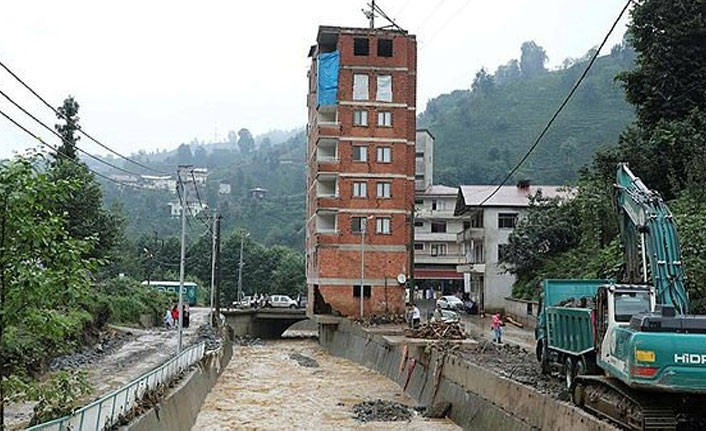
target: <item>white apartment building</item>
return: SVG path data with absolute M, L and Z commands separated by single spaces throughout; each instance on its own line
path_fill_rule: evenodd
M 457 241 L 463 255 L 463 261 L 456 269 L 463 274 L 467 291 L 473 299 L 477 301 L 481 310 L 498 310 L 504 308 L 505 298 L 511 296 L 514 276 L 506 272 L 499 263 L 500 257 L 511 233 L 529 205 L 529 197 L 541 191 L 543 197 L 568 197 L 570 193 L 560 186 L 531 185 L 527 182 L 521 182 L 516 186 L 502 186 L 499 191 L 486 201 L 497 186 L 491 185 L 471 185 L 458 187 L 454 215 L 462 218 L 465 228 L 457 234 Z
M 454 208 L 459 188 L 440 185 L 432 185 L 422 192 L 415 192 L 415 230 L 414 234 L 415 282 L 417 289 L 426 292 L 429 288 L 445 294 L 450 293 L 463 292 L 463 274 L 457 271 L 457 266 L 465 262 L 464 256 L 457 241 L 457 234 L 463 231 L 463 221 L 460 217 L 454 216 Z
M 187 203 L 188 209 L 187 216 L 194 216 L 200 213 L 208 208 L 205 203 L 201 203 L 197 201 L 191 201 Z M 170 215 L 173 217 L 180 217 L 183 209 L 181 202 L 171 202 L 167 205 L 170 207 Z

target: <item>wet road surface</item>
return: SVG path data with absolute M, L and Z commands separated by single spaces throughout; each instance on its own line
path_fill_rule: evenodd
M 417 405 L 413 399 L 405 395 L 397 384 L 381 375 L 348 360 L 331 356 L 312 339 L 282 339 L 259 345 L 234 347 L 233 358 L 207 397 L 192 431 L 263 430 L 460 430 L 450 420 L 428 419 L 415 415 L 410 422 L 375 422 L 361 423 L 353 419 L 352 407 L 362 401 L 380 399 L 398 402 L 412 406 Z M 294 352 L 311 358 L 318 362 L 319 367 L 305 367 L 289 357 Z

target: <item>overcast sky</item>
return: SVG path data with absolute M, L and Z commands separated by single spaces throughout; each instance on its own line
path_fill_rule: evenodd
M 88 0 L 23 0 L 4 5 L 0 22 L 0 59 L 53 104 L 58 106 L 67 94 L 75 95 L 81 106 L 80 115 L 83 128 L 120 152 L 172 148 L 184 141 L 223 138 L 228 131 L 247 126 L 255 135 L 273 129 L 291 129 L 306 124 L 305 96 L 308 47 L 314 43 L 318 25 L 364 26 L 368 23 L 360 11 L 367 0 L 294 1 L 290 0 L 223 1 L 129 0 L 111 2 Z M 559 65 L 564 58 L 581 56 L 600 41 L 623 5 L 623 0 L 379 0 L 378 4 L 418 38 L 418 112 L 422 111 L 428 99 L 448 91 L 469 87 L 475 72 L 484 65 L 491 71 L 511 58 L 519 58 L 521 42 L 532 39 L 547 50 L 550 66 Z M 55 121 L 50 112 L 24 91 L 4 70 L 0 70 L 0 88 L 52 126 Z M 0 117 L 0 158 L 36 145 L 34 141 Z M 38 128 L 0 97 L 0 109 L 39 132 Z M 607 46 L 617 43 L 625 30 L 625 18 Z M 106 153 L 88 141 L 80 141 L 86 151 Z

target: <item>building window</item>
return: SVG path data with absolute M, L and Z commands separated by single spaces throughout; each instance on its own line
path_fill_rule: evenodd
M 437 211 L 437 200 L 432 200 L 431 209 L 435 211 L 436 209 Z
M 391 163 L 391 151 L 392 151 L 391 147 L 377 147 L 377 161 L 380 163 Z
M 434 233 L 446 233 L 447 231 L 447 226 L 445 221 L 432 221 L 431 224 L 431 232 Z
M 378 57 L 393 57 L 393 44 L 391 39 L 378 39 L 377 44 L 377 53 Z
M 414 250 L 423 251 L 424 249 L 424 243 L 415 242 L 414 245 Z
M 365 182 L 354 182 L 353 185 L 353 197 L 367 197 L 367 183 Z
M 392 112 L 388 111 L 380 111 L 382 112 L 378 112 L 378 117 L 377 124 L 378 126 L 387 127 L 391 127 L 392 125 Z
M 420 220 L 415 220 L 414 222 L 414 226 L 417 227 L 424 227 L 424 222 Z
M 369 38 L 354 38 L 354 55 L 359 56 L 369 56 Z M 379 49 L 379 43 L 378 45 L 378 51 Z
M 376 190 L 378 199 L 379 198 L 391 198 L 391 183 L 389 182 L 378 182 L 377 185 L 377 190 Z
M 351 217 L 351 233 L 355 234 L 359 234 L 365 231 L 366 218 L 364 217 Z
M 369 94 L 368 87 L 369 79 L 368 75 L 362 74 L 353 74 L 354 81 L 353 86 L 353 100 L 369 100 Z
M 363 146 L 353 146 L 353 161 L 358 162 L 366 162 L 367 160 L 367 147 Z
M 498 213 L 498 229 L 511 229 L 515 228 L 517 221 L 517 217 L 518 217 L 517 213 Z
M 470 218 L 471 226 L 473 228 L 483 228 L 483 213 L 481 212 L 473 212 Z
M 393 98 L 392 95 L 392 75 L 378 75 L 377 78 L 377 86 L 376 101 L 391 102 Z M 366 90 L 367 88 L 367 80 L 366 82 Z
M 469 221 L 463 221 L 463 230 L 466 230 L 470 228 L 471 226 L 471 222 Z
M 447 253 L 447 248 L 446 244 L 432 244 L 431 247 L 431 255 L 434 256 L 445 256 Z
M 381 234 L 391 234 L 391 218 L 387 217 L 379 217 L 377 218 L 376 219 L 376 233 Z
M 497 258 L 498 262 L 500 262 L 504 260 L 507 254 L 507 250 L 508 244 L 498 244 L 497 252 L 498 254 Z
M 369 285 L 364 285 L 363 288 L 363 294 L 365 298 L 370 298 L 371 294 L 371 286 Z M 354 285 L 353 288 L 353 296 L 359 298 L 360 296 L 360 285 Z
M 367 126 L 368 124 L 368 112 L 365 110 L 355 110 L 353 113 L 353 122 L 354 126 Z

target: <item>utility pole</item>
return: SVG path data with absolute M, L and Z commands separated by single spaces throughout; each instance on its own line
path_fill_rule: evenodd
M 371 0 L 370 22 L 370 28 L 373 29 L 374 29 L 375 25 L 374 26 L 375 12 L 376 9 L 375 0 Z
M 215 279 L 216 269 L 216 262 L 217 256 L 216 245 L 218 234 L 218 221 L 219 219 L 217 211 L 213 214 L 212 243 L 212 254 L 211 277 L 210 304 L 210 317 L 211 325 L 215 327 L 214 310 Z
M 237 302 L 241 301 L 242 289 L 242 272 L 244 263 L 243 262 L 243 256 L 244 244 L 245 232 L 241 236 L 240 250 L 239 259 L 238 276 L 237 297 Z
M 220 316 L 220 288 L 221 274 L 220 259 L 221 229 L 220 231 L 222 215 L 218 214 L 216 218 L 215 226 L 216 236 L 216 240 L 215 251 L 216 255 L 215 264 L 215 292 L 214 296 L 215 306 L 215 313 L 216 321 L 219 322 Z
M 177 353 L 182 352 L 183 336 L 183 295 L 184 287 L 185 265 L 185 244 L 186 222 L 186 214 L 188 202 L 187 199 L 187 188 L 182 177 L 183 172 L 188 180 L 192 170 L 192 165 L 179 165 L 177 173 L 178 186 L 181 191 L 181 243 L 180 266 L 180 279 L 178 301 L 178 338 Z

